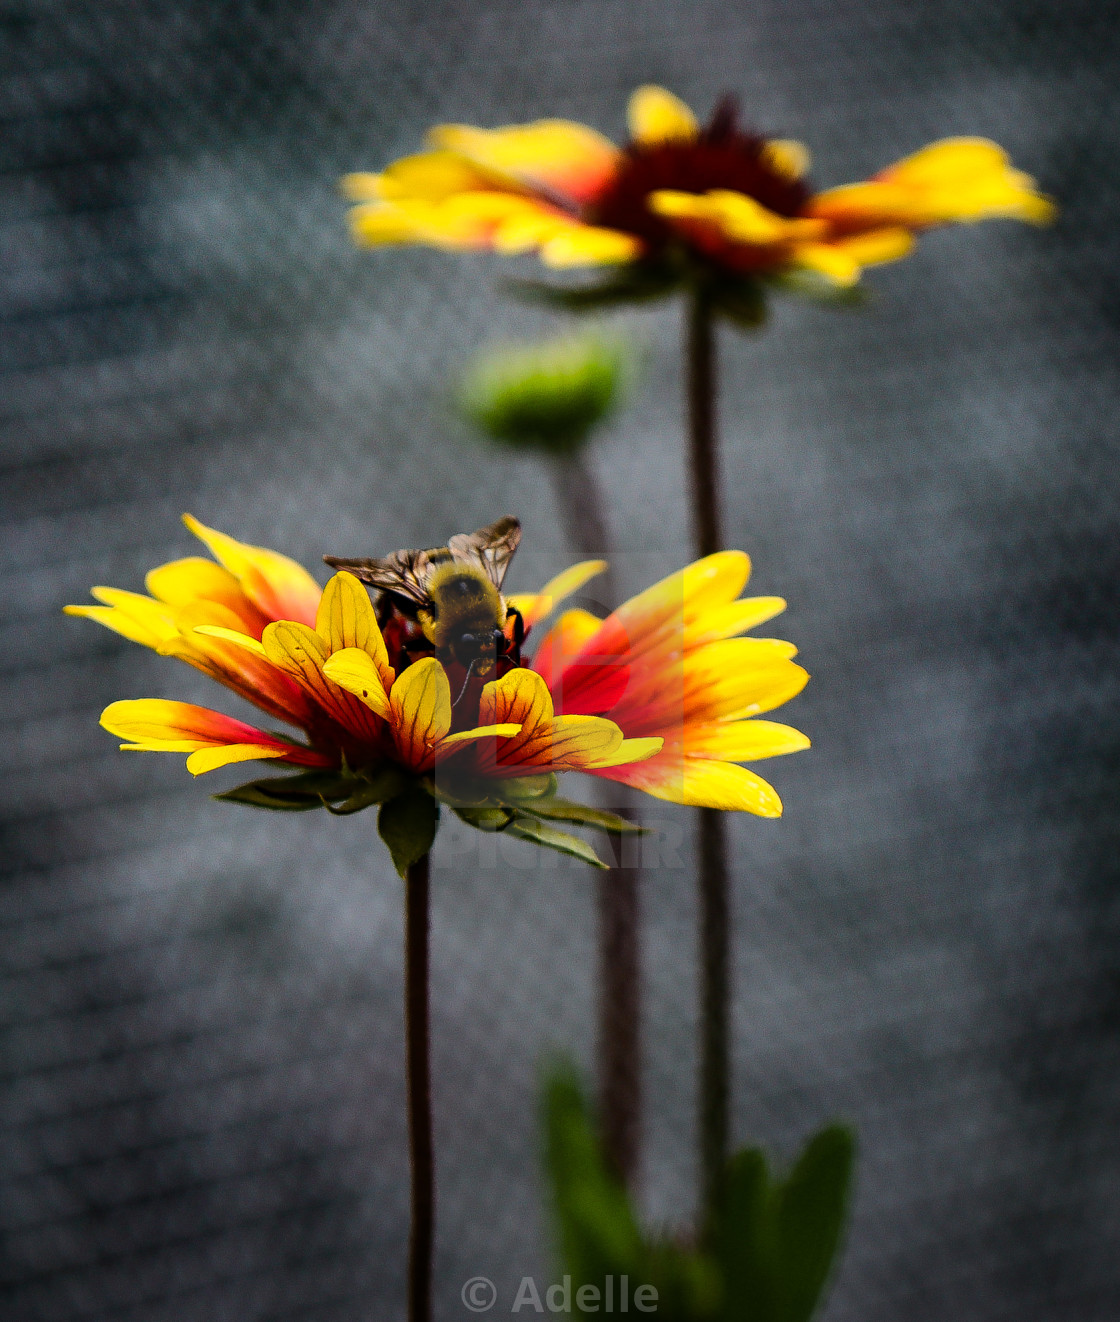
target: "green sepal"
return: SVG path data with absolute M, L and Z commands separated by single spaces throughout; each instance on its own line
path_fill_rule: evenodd
M 767 276 L 767 284 L 785 293 L 835 307 L 854 309 L 865 307 L 872 301 L 872 293 L 869 287 L 861 282 L 850 286 L 840 286 L 818 273 L 804 269 L 798 269 Z
M 372 783 L 345 770 L 309 771 L 289 775 L 270 777 L 246 783 L 228 791 L 211 796 L 217 800 L 239 803 L 260 808 L 283 811 L 303 811 L 320 808 L 326 803 L 348 799 L 363 785 Z
M 520 804 L 527 800 L 537 800 L 555 795 L 558 784 L 557 776 L 553 773 L 545 773 L 533 776 L 512 777 L 503 782 L 502 791 L 498 797 L 499 801 L 510 801 Z
M 334 815 L 350 815 L 371 806 L 384 803 L 398 796 L 408 782 L 403 774 L 392 768 L 386 768 L 369 778 L 357 777 L 351 780 L 351 794 L 335 808 L 328 801 L 323 805 Z
M 507 834 L 579 859 L 595 867 L 606 870 L 608 866 L 588 843 L 576 836 L 557 830 L 534 817 L 519 815 L 513 818 L 504 829 Z
M 549 282 L 526 279 L 506 281 L 506 288 L 513 296 L 522 300 L 570 312 L 592 312 L 605 308 L 629 303 L 654 301 L 672 293 L 681 283 L 680 273 L 667 266 L 636 263 L 621 267 L 609 277 L 595 283 L 557 285 Z
M 624 835 L 647 834 L 649 829 L 630 822 L 616 814 L 556 796 L 551 796 L 542 799 L 518 804 L 519 811 L 545 820 L 570 822 L 592 829 Z
M 505 830 L 513 819 L 514 813 L 512 809 L 500 804 L 485 802 L 478 804 L 452 804 L 452 810 L 466 823 L 482 831 L 489 833 Z
M 469 779 L 437 782 L 430 777 L 424 780 L 430 792 L 441 802 L 453 807 L 477 808 L 509 803 L 518 809 L 523 803 L 554 795 L 558 784 L 557 776 L 551 772 L 537 775 L 485 781 Z
M 767 316 L 767 305 L 764 286 L 756 279 L 728 276 L 718 280 L 711 280 L 708 289 L 713 309 L 719 315 L 742 329 L 756 329 L 765 324 Z
M 382 804 L 378 818 L 378 832 L 389 850 L 393 863 L 402 879 L 406 878 L 409 867 L 429 852 L 435 839 L 440 809 L 438 802 L 420 785 L 413 784 L 402 793 Z

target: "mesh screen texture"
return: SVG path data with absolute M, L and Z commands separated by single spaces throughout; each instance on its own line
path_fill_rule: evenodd
M 797 642 L 814 680 L 788 714 L 816 746 L 773 768 L 786 817 L 734 821 L 735 1135 L 787 1158 L 814 1127 L 838 1115 L 858 1126 L 862 1157 L 848 1247 L 825 1314 L 830 1319 L 1114 1319 L 1120 1306 L 1115 1189 L 1120 1178 L 1117 635 L 1118 210 L 1117 27 L 1106 6 L 1040 0 L 735 4 L 706 0 L 373 3 L 369 0 L 4 4 L 0 8 L 0 381 L 3 872 L 0 911 L 0 1313 L 14 1322 L 400 1318 L 407 1211 L 401 1012 L 401 894 L 368 816 L 277 820 L 213 803 L 175 759 L 122 757 L 96 720 L 107 701 L 148 695 L 215 701 L 204 679 L 58 611 L 98 582 L 139 589 L 146 568 L 190 551 L 180 511 L 314 565 L 322 553 L 367 554 L 431 542 L 515 511 L 527 526 L 514 586 L 527 589 L 568 558 L 555 492 L 535 460 L 480 450 L 452 415 L 448 383 L 479 344 L 560 330 L 562 321 L 503 298 L 497 262 L 424 251 L 356 252 L 348 239 L 336 178 L 416 148 L 431 122 L 501 123 L 564 114 L 620 136 L 629 89 L 659 80 L 703 111 L 729 89 L 758 128 L 811 143 L 821 185 L 859 178 L 938 136 L 979 133 L 998 139 L 1062 204 L 1054 230 L 995 224 L 931 234 L 911 259 L 873 274 L 874 301 L 855 314 L 785 302 L 764 334 L 721 336 L 723 495 L 730 543 L 752 553 L 756 588 L 791 602 L 774 631 Z M 522 1275 L 552 1279 L 535 1121 L 538 1064 L 550 1048 L 593 1060 L 594 886 L 585 869 L 445 836 L 434 858 L 434 1069 L 439 1192 L 437 1316 L 461 1318 L 464 1279 L 493 1278 L 505 1311 Z M 687 1225 L 694 1198 L 695 925 L 690 814 L 658 806 L 667 852 L 643 879 L 646 1062 L 643 1203 L 651 1223 Z M 627 591 L 689 557 L 680 418 L 679 309 L 671 304 L 617 318 L 646 346 L 644 382 L 595 451 Z

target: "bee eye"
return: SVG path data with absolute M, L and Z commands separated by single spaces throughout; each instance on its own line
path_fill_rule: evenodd
M 472 646 L 476 644 L 478 640 L 475 634 L 468 632 L 461 635 L 459 640 L 461 644 Z

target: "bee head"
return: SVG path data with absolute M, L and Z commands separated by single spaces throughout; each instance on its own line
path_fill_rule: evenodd
M 476 676 L 485 676 L 494 668 L 499 642 L 503 640 L 502 632 L 496 628 L 480 630 L 465 630 L 450 639 L 449 648 L 456 661 L 467 668 L 471 668 Z

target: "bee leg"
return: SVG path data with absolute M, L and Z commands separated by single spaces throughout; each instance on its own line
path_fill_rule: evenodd
M 513 637 L 507 641 L 506 655 L 512 658 L 512 669 L 522 665 L 520 650 L 525 638 L 525 630 L 523 618 L 521 612 L 512 606 L 507 613 L 507 621 L 512 615 L 513 621 Z

